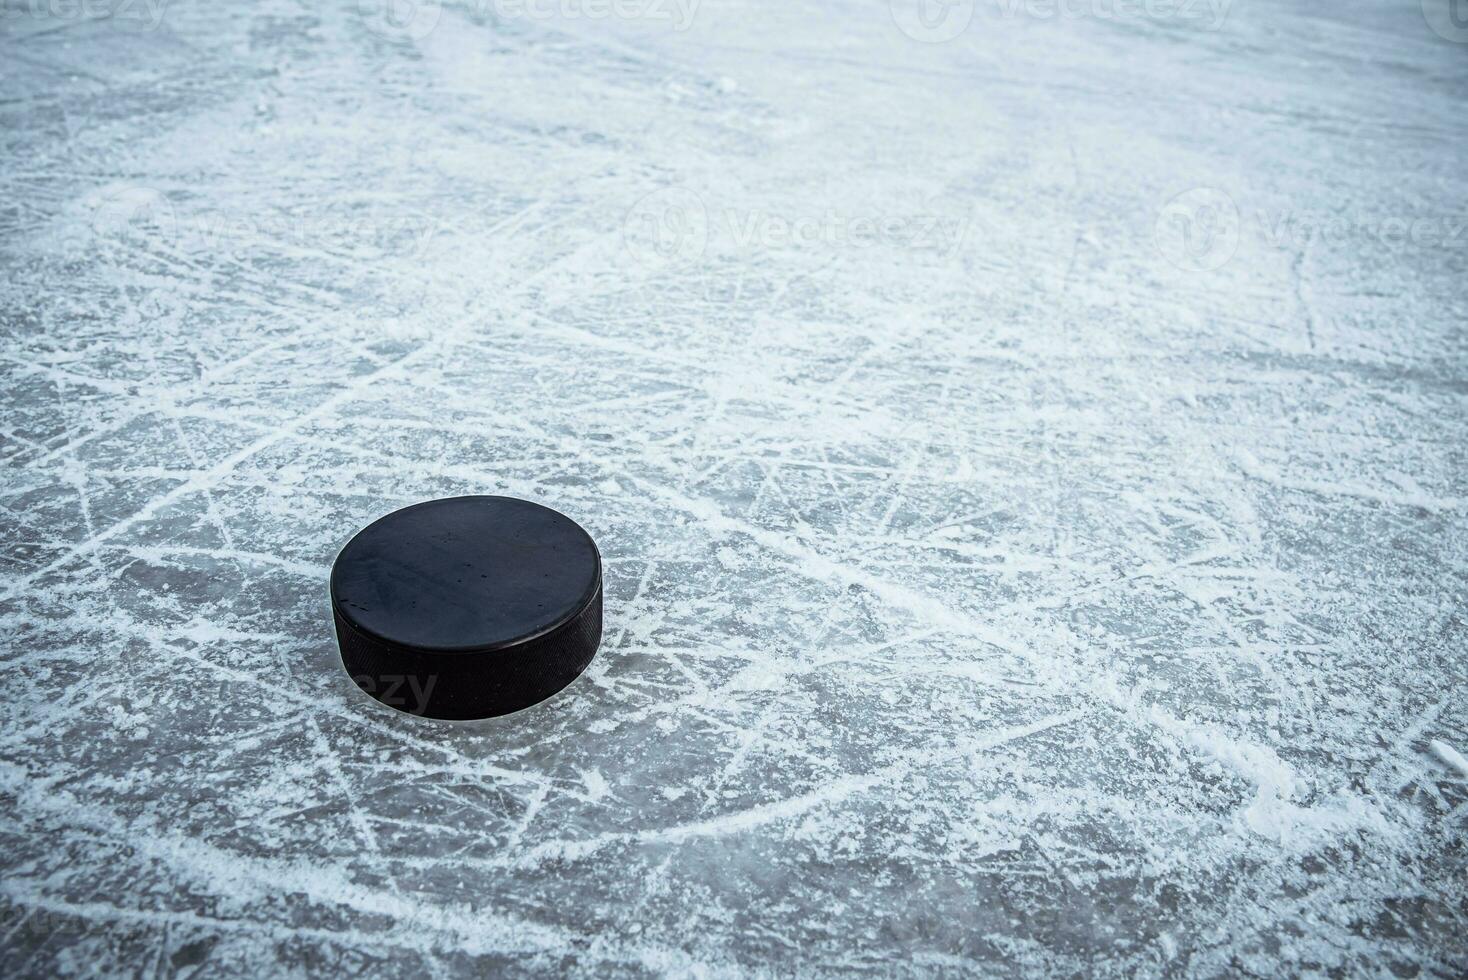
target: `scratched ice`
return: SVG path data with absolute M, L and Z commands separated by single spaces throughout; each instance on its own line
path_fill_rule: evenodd
M 0 319 L 0 628 L 0 952 L 11 974 L 715 975 L 980 972 L 1458 974 L 1468 970 L 1468 667 L 1468 344 L 1465 340 L 1468 48 L 1435 0 L 1139 4 L 831 2 L 414 3 L 6 0 L 0 25 Z M 541 499 L 591 528 L 606 553 L 608 631 L 593 669 L 555 702 L 485 727 L 443 727 L 388 713 L 355 693 L 338 666 L 323 580 L 339 546 L 370 518 L 419 499 L 474 491 Z

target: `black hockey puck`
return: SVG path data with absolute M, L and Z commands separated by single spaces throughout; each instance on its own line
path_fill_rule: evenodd
M 367 526 L 349 541 L 334 564 L 329 585 L 342 662 L 358 686 L 380 702 L 411 713 L 439 719 L 479 719 L 507 714 L 538 703 L 565 687 L 587 667 L 599 644 L 602 626 L 601 557 L 591 537 L 577 523 L 549 508 L 524 500 L 493 496 L 469 496 L 428 501 L 396 511 Z

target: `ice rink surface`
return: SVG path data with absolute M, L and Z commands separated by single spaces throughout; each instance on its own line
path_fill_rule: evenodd
M 450 3 L 4 0 L 0 46 L 0 518 L 4 691 L 0 720 L 0 946 L 7 975 L 715 976 L 974 973 L 1460 975 L 1468 968 L 1468 338 L 1467 19 L 1445 3 L 964 0 L 958 3 L 482 0 Z M 532 497 L 591 529 L 606 557 L 608 631 L 591 670 L 554 701 L 495 723 L 455 728 L 391 713 L 358 694 L 340 668 L 324 588 L 330 562 L 357 527 L 409 501 L 471 492 Z

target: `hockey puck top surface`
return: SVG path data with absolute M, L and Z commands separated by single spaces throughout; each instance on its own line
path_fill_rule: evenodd
M 336 612 L 360 633 L 389 644 L 442 653 L 490 652 L 515 647 L 558 628 L 586 608 L 600 588 L 600 559 L 592 538 L 571 519 L 533 502 L 507 497 L 473 496 L 426 501 L 392 513 L 363 528 L 343 549 L 332 571 L 331 590 Z

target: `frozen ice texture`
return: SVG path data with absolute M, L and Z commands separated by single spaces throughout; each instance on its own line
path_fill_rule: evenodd
M 1468 49 L 1416 2 L 1067 4 L 753 3 L 531 4 L 5 0 L 0 105 L 0 423 L 4 708 L 0 715 L 0 945 L 6 974 L 649 975 L 1084 973 L 1451 975 L 1468 971 L 1467 781 L 1455 762 L 1468 750 L 1468 345 L 1465 341 Z M 391 714 L 358 694 L 340 669 L 325 597 L 328 566 L 357 527 L 412 500 L 495 492 L 545 501 L 591 529 L 606 556 L 608 631 L 593 668 L 555 701 L 492 725 L 455 728 Z

